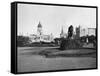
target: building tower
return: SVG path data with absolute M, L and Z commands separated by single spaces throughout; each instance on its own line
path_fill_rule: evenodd
M 61 35 L 60 33 L 60 38 L 63 38 L 64 37 L 64 33 L 63 28 L 62 26 Z
M 37 33 L 39 36 L 42 35 L 42 26 L 40 22 L 39 23 L 37 27 Z
M 79 38 L 80 36 L 80 26 L 78 27 L 76 27 L 76 38 Z
M 39 43 L 40 41 L 41 43 L 43 34 L 42 30 L 42 26 L 40 22 L 39 23 L 37 27 L 37 39 Z

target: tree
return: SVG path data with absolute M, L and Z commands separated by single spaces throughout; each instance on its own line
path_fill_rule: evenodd
M 30 41 L 31 41 L 29 37 L 21 36 L 17 36 L 17 46 L 24 46 L 30 43 Z

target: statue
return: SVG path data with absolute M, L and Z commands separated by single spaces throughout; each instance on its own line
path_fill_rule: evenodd
M 68 29 L 68 39 L 70 39 L 73 35 L 73 26 L 71 25 Z

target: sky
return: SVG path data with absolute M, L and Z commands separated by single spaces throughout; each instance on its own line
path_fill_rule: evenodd
M 37 27 L 39 22 L 40 22 L 42 26 L 43 34 L 44 34 L 48 35 L 52 33 L 54 37 L 59 37 L 61 32 L 62 26 L 65 33 L 67 33 L 69 25 L 73 25 L 74 28 L 80 25 L 83 28 L 96 28 L 96 9 L 94 8 L 88 8 L 76 7 L 60 6 L 55 6 L 45 5 L 41 5 L 25 4 L 18 4 L 18 35 L 21 34 L 37 34 Z

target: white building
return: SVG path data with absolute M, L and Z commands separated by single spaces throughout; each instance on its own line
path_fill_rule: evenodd
M 81 28 L 80 31 L 80 37 L 84 36 L 88 36 L 86 35 L 90 36 L 92 35 L 96 36 L 96 28 Z
M 33 43 L 34 42 L 52 42 L 53 41 L 53 37 L 52 33 L 49 35 L 47 35 L 43 34 L 43 31 L 41 23 L 39 22 L 38 26 L 37 27 L 37 34 L 32 34 L 30 37 Z

